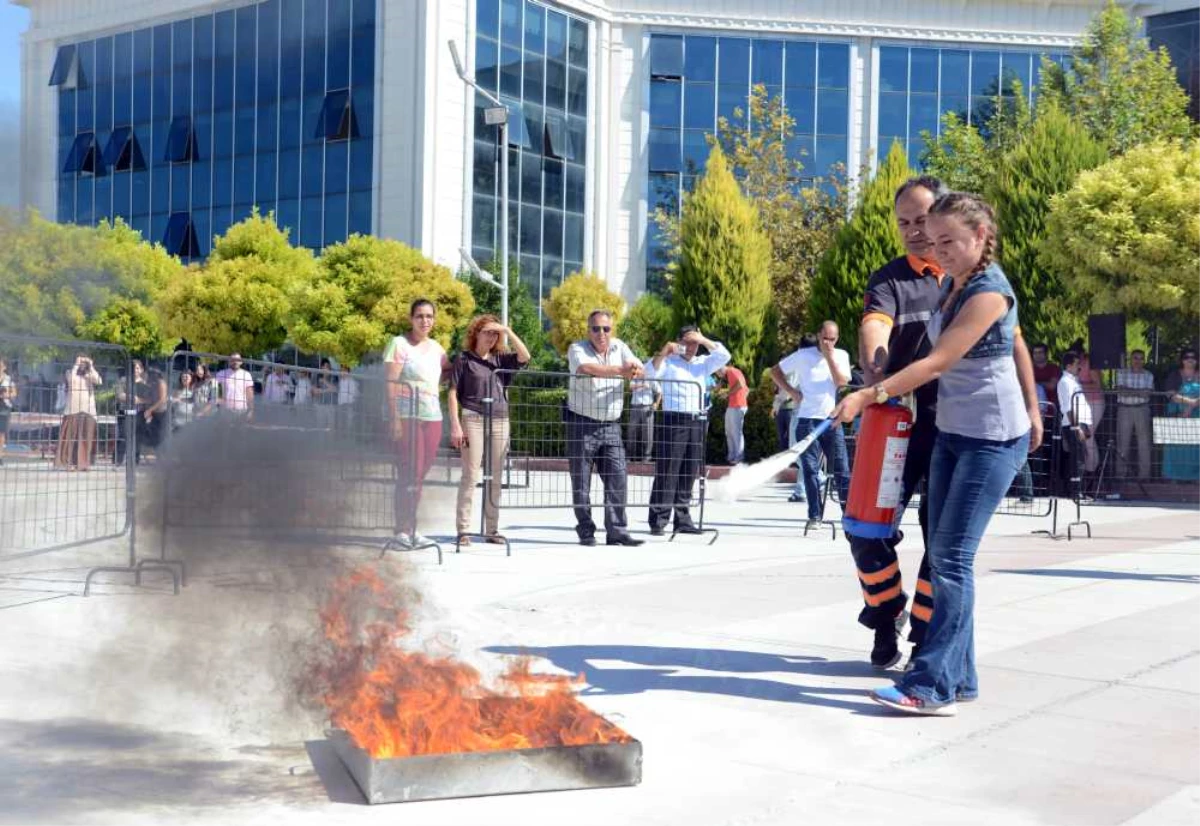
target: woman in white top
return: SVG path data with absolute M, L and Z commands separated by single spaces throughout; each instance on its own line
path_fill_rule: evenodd
M 442 413 L 438 396 L 440 384 L 452 367 L 446 353 L 439 343 L 430 337 L 436 318 L 435 304 L 421 297 L 410 306 L 410 332 L 394 338 L 385 350 L 383 361 L 386 366 L 388 409 L 393 441 L 397 452 L 398 481 L 394 500 L 396 540 L 403 548 L 423 547 L 432 543 L 417 532 L 417 512 L 424 478 L 433 464 L 442 433 Z
M 90 358 L 83 354 L 78 354 L 72 367 L 64 376 L 65 400 L 60 428 L 55 461 L 55 467 L 84 471 L 89 470 L 95 445 L 97 428 L 96 415 L 95 388 L 103 383 Z
M 4 359 L 0 357 L 0 465 L 3 464 L 4 453 L 6 448 L 7 434 L 11 414 L 15 404 L 17 394 L 15 384 L 7 372 L 7 365 Z
M 264 381 L 264 400 L 269 404 L 285 404 L 289 402 L 292 391 L 292 382 L 285 369 L 282 365 L 276 365 Z

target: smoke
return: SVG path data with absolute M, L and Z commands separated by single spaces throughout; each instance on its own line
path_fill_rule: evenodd
M 384 416 L 381 384 L 367 379 L 358 405 L 275 406 L 258 401 L 252 419 L 224 412 L 198 419 L 171 436 L 139 482 L 138 530 L 142 558 L 158 554 L 186 565 L 187 586 L 179 598 L 124 600 L 124 615 L 91 666 L 92 679 L 104 682 L 104 716 L 177 730 L 216 732 L 243 742 L 292 742 L 322 734 L 326 715 L 304 696 L 298 682 L 320 643 L 319 611 L 335 579 L 349 568 L 372 563 L 419 620 L 420 600 L 412 586 L 413 572 L 401 554 L 380 552 L 393 531 L 396 482 L 395 453 Z M 147 573 L 147 583 L 161 574 Z

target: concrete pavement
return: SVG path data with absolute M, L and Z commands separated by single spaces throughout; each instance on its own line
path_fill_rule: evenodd
M 367 807 L 321 739 L 320 717 L 297 705 L 289 677 L 312 641 L 317 593 L 331 562 L 373 561 L 379 553 L 362 546 L 332 549 L 280 544 L 268 552 L 232 537 L 206 549 L 181 597 L 172 597 L 166 579 L 135 589 L 127 577 L 105 577 L 93 598 L 78 596 L 85 567 L 123 558 L 120 544 L 43 554 L 0 569 L 0 823 L 358 823 L 787 824 L 796 823 L 1163 824 L 1200 822 L 1200 522 L 1196 511 L 1108 506 L 1085 508 L 1096 538 L 1069 542 L 1030 535 L 1048 520 L 996 517 L 978 559 L 977 639 L 982 698 L 950 719 L 901 719 L 870 702 L 865 692 L 888 681 L 865 663 L 871 634 L 854 622 L 861 597 L 844 539 L 800 538 L 803 505 L 789 505 L 782 485 L 747 502 L 709 505 L 707 519 L 722 535 L 712 547 L 695 537 L 650 541 L 641 548 L 578 547 L 566 511 L 507 511 L 501 516 L 514 556 L 480 544 L 437 565 L 429 551 L 384 561 L 389 570 L 419 587 L 421 636 L 434 651 L 455 651 L 487 671 L 500 669 L 503 653 L 532 653 L 544 669 L 586 674 L 585 703 L 620 723 L 645 745 L 644 781 L 636 788 Z M 907 584 L 915 577 L 921 542 L 915 525 L 901 555 Z M 452 490 L 434 489 L 430 505 L 450 522 Z

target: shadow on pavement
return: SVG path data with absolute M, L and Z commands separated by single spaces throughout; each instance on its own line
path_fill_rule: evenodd
M 1200 584 L 1200 576 L 1185 574 L 1163 574 L 1128 572 L 1076 569 L 997 569 L 990 569 L 990 573 L 1011 574 L 1052 577 L 1110 580 L 1117 580 Z
M 312 777 L 290 776 L 288 767 L 304 761 L 304 752 L 297 747 L 252 747 L 218 754 L 193 737 L 139 726 L 81 718 L 61 718 L 48 720 L 0 719 L 0 823 L 17 824 L 87 822 L 102 812 L 164 810 L 163 822 L 169 822 L 182 810 L 209 807 L 251 807 L 268 802 L 320 803 L 324 796 Z
M 682 691 L 832 707 L 862 712 L 879 708 L 866 699 L 866 689 L 805 685 L 782 681 L 729 675 L 784 673 L 836 678 L 885 676 L 865 662 L 828 660 L 819 657 L 793 656 L 731 650 L 615 645 L 582 645 L 549 647 L 490 646 L 482 649 L 491 653 L 542 658 L 573 674 L 584 674 L 588 687 L 581 694 L 623 695 L 662 690 Z M 595 661 L 627 663 L 639 667 L 625 668 L 594 665 Z M 685 671 L 708 671 L 714 674 L 679 673 Z

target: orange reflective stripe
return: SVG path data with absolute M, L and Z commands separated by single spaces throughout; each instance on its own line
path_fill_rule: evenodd
M 881 570 L 872 573 L 858 572 L 859 577 L 864 585 L 877 585 L 887 581 L 899 573 L 899 566 L 897 560 Z
M 918 620 L 928 622 L 932 619 L 933 608 L 914 603 L 911 607 L 911 618 Z
M 894 319 L 886 314 L 881 312 L 869 312 L 863 316 L 860 323 L 865 323 L 874 320 L 881 321 L 890 327 L 894 325 Z
M 918 593 L 931 597 L 933 596 L 932 586 L 929 581 L 922 579 L 917 579 L 916 589 Z
M 902 593 L 901 585 L 898 584 L 877 594 L 869 594 L 864 588 L 863 592 L 864 600 L 868 606 L 877 607 L 901 595 Z

